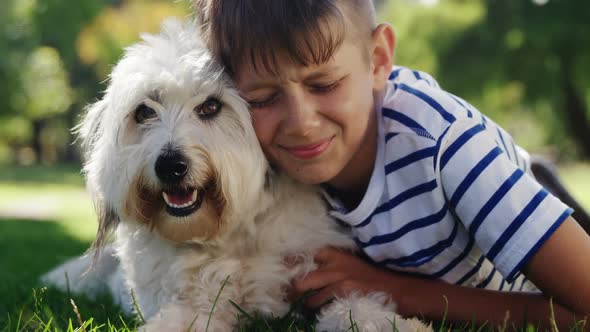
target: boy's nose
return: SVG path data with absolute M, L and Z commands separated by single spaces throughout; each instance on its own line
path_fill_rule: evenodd
M 290 136 L 307 136 L 311 134 L 316 130 L 320 123 L 320 120 L 318 112 L 314 104 L 302 96 L 288 98 L 287 114 L 284 125 L 285 133 Z

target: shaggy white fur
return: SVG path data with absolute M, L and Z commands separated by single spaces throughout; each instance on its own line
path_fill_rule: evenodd
M 289 311 L 285 290 L 291 279 L 314 269 L 313 253 L 326 245 L 352 251 L 356 247 L 350 236 L 328 217 L 325 207 L 315 188 L 298 184 L 270 169 L 258 144 L 246 104 L 238 95 L 204 46 L 192 24 L 171 20 L 165 23 L 160 34 L 143 36 L 143 41 L 129 48 L 112 73 L 109 86 L 103 98 L 90 107 L 79 130 L 86 152 L 87 161 L 84 168 L 88 188 L 94 199 L 99 215 L 99 229 L 95 245 L 99 250 L 110 230 L 116 229 L 115 254 L 120 263 L 104 251 L 95 269 L 80 277 L 92 257 L 66 263 L 45 276 L 44 281 L 65 288 L 64 273 L 68 272 L 71 291 L 94 293 L 108 288 L 124 304 L 129 305 L 129 295 L 122 289 L 131 289 L 135 294 L 138 306 L 147 323 L 141 328 L 145 331 L 185 331 L 192 325 L 194 331 L 204 331 L 216 296 L 225 280 L 229 277 L 213 313 L 208 331 L 231 331 L 236 323 L 237 313 L 230 299 L 247 311 L 279 316 Z M 392 331 L 392 320 L 400 331 L 425 331 L 431 329 L 416 320 L 406 320 L 394 313 L 394 307 L 383 293 L 337 299 L 319 314 L 319 330 L 344 331 L 349 329 L 351 316 L 361 331 Z M 291 267 L 284 264 L 285 257 L 294 255 L 301 257 L 301 263 Z

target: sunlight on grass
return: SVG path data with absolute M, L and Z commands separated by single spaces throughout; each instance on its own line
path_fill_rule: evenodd
M 0 167 L 0 216 L 30 219 L 53 220 L 61 225 L 70 235 L 85 241 L 91 241 L 94 237 L 97 225 L 92 202 L 84 187 L 84 182 L 79 165 L 56 165 L 58 166 Z
M 21 166 L 17 167 L 5 166 L 0 166 L 0 183 L 7 184 L 9 183 L 42 185 L 43 184 L 54 184 L 60 186 L 73 186 L 82 187 L 84 184 L 83 178 L 80 172 L 81 170 L 81 166 L 77 164 L 72 164 L 68 165 L 59 165 L 45 166 L 41 165 L 35 166 Z
M 75 236 L 82 238 L 85 240 L 91 240 L 94 236 L 97 224 L 92 201 L 82 186 L 44 184 L 40 185 L 26 184 L 17 185 L 15 184 L 5 184 L 0 182 L 0 215 L 33 219 L 49 219 L 54 220 L 61 224 Z
M 590 161 L 585 163 L 576 163 L 568 165 L 565 165 L 559 168 L 559 174 L 562 176 L 567 188 L 586 210 L 590 211 Z

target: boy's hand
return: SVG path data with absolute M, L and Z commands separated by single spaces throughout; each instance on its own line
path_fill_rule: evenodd
M 318 269 L 301 278 L 293 279 L 290 299 L 298 299 L 307 291 L 311 289 L 316 291 L 306 300 L 306 305 L 312 309 L 318 309 L 323 305 L 329 302 L 335 297 L 343 297 L 352 293 L 365 294 L 378 291 L 390 294 L 398 306 L 398 310 L 402 309 L 400 304 L 401 298 L 398 298 L 396 290 L 404 289 L 403 284 L 409 279 L 392 271 L 385 271 L 369 264 L 362 259 L 350 253 L 332 248 L 326 248 L 319 251 L 314 258 L 318 265 Z

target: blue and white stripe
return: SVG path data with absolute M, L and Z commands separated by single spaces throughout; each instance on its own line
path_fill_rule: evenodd
M 332 215 L 350 226 L 360 248 L 378 264 L 400 271 L 468 286 L 505 290 L 530 290 L 532 287 L 519 272 L 541 245 L 570 214 L 571 210 L 541 187 L 529 174 L 528 154 L 516 146 L 509 134 L 465 101 L 440 89 L 438 83 L 428 74 L 397 66 L 391 74 L 389 85 L 382 107 L 378 110 L 379 136 L 377 160 L 367 193 L 358 207 L 348 213 L 333 199 L 328 199 L 335 209 Z

